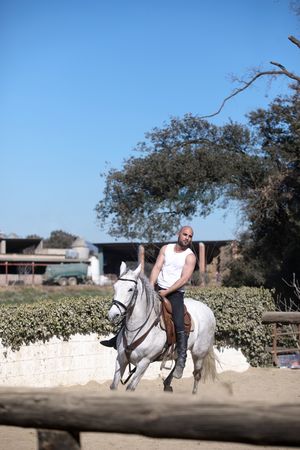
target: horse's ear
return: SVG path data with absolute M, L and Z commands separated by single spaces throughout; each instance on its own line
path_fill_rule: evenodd
M 126 272 L 127 268 L 126 263 L 122 261 L 120 268 L 120 277 Z
M 134 270 L 134 275 L 135 273 L 136 279 L 138 277 L 141 271 L 142 266 L 140 263 L 137 268 Z

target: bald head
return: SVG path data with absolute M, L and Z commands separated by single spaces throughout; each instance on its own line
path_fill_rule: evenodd
M 182 228 L 181 226 L 181 230 L 180 228 L 179 234 L 182 233 L 189 233 L 193 238 L 194 231 L 193 233 L 193 228 L 190 226 L 183 226 Z
M 178 233 L 178 244 L 181 248 L 185 248 L 189 247 L 192 241 L 193 235 L 193 231 L 192 227 L 188 226 L 183 226 Z

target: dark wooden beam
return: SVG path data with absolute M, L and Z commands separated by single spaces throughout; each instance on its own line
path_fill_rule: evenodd
M 79 432 L 57 431 L 42 430 L 38 430 L 38 450 L 78 450 L 81 448 L 80 443 L 80 437 Z
M 163 395 L 147 397 L 132 393 L 125 395 L 116 394 L 101 396 L 96 393 L 84 393 L 68 392 L 52 389 L 34 389 L 0 388 L 0 424 L 41 429 L 66 430 L 70 432 L 105 432 L 138 434 L 153 437 L 239 442 L 263 445 L 300 446 L 300 401 L 293 404 L 268 405 L 261 403 L 203 403 L 194 396 Z
M 263 313 L 262 318 L 262 323 L 266 324 L 269 323 L 283 323 L 285 324 L 300 323 L 300 312 L 280 312 L 271 311 Z

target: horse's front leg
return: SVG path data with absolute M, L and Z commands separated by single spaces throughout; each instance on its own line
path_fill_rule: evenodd
M 112 390 L 116 390 L 118 387 L 120 381 L 124 373 L 128 363 L 126 358 L 125 355 L 118 355 L 116 359 L 115 367 L 115 371 L 113 380 L 110 386 L 111 391 Z
M 151 361 L 147 358 L 143 358 L 138 364 L 137 363 L 136 370 L 133 376 L 132 377 L 131 381 L 127 387 L 126 390 L 134 391 L 136 388 L 141 378 L 149 366 Z
M 174 367 L 171 371 L 168 376 L 164 381 L 163 383 L 164 385 L 164 391 L 167 392 L 173 392 L 173 389 L 171 385 L 173 378 L 173 373 L 175 369 L 175 365 Z

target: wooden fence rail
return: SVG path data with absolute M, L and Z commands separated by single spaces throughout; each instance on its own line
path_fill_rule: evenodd
M 300 312 L 291 312 L 269 311 L 262 314 L 262 323 L 267 324 L 273 323 L 277 323 L 292 324 L 290 323 L 299 324 L 300 322 Z
M 110 394 L 103 396 L 92 393 L 65 392 L 57 389 L 0 388 L 0 424 L 5 425 L 34 428 L 38 429 L 39 449 L 57 450 L 63 448 L 67 450 L 80 449 L 80 432 L 130 433 L 159 438 L 172 438 L 237 442 L 264 445 L 300 446 L 300 403 L 275 405 L 267 405 L 260 403 L 245 404 L 227 403 L 204 403 L 195 397 L 171 396 L 166 394 L 149 398 L 134 394 Z
M 300 354 L 300 312 L 271 311 L 267 311 L 262 316 L 262 323 L 267 325 L 272 324 L 272 347 L 268 347 L 265 349 L 272 354 L 273 363 L 276 367 L 280 365 L 279 361 L 280 355 L 289 354 Z M 288 338 L 286 337 L 292 338 L 293 346 L 281 346 L 282 338 Z

